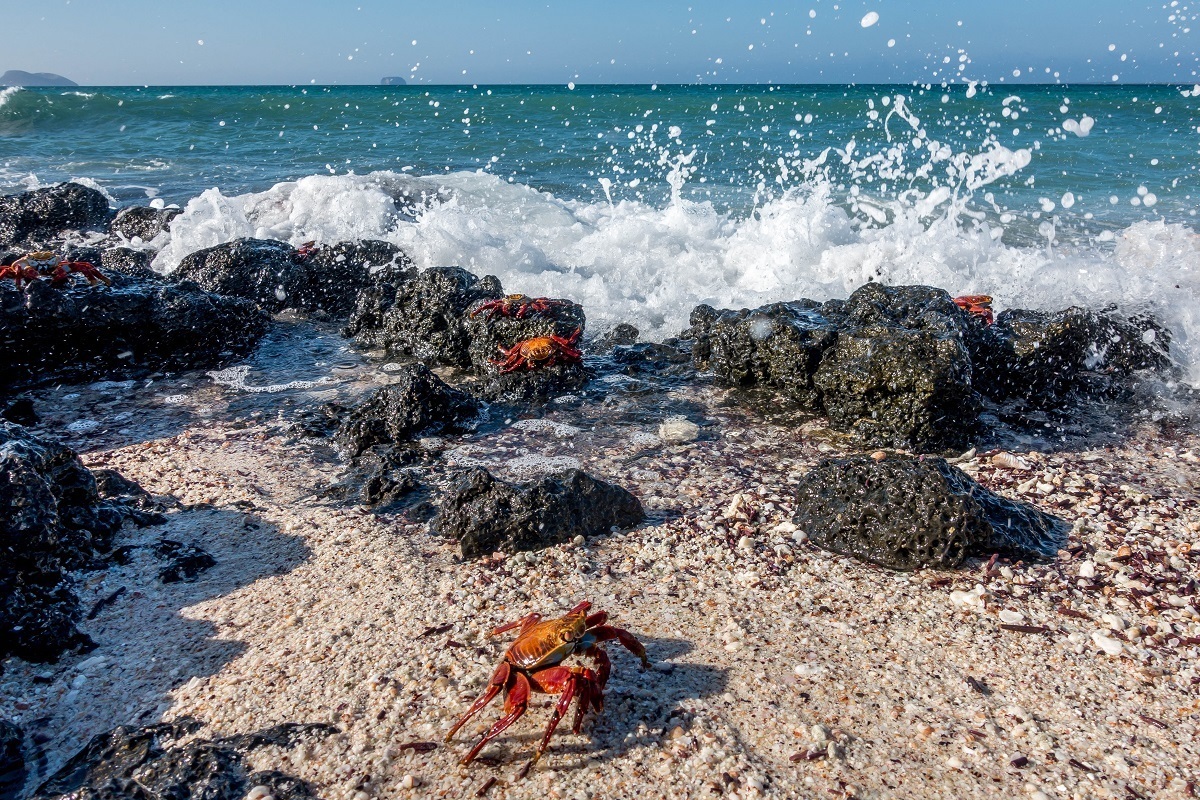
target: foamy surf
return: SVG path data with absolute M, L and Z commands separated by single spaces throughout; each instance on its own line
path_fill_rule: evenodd
M 661 208 L 629 199 L 618 202 L 565 200 L 484 172 L 460 172 L 434 178 L 379 171 L 369 175 L 311 176 L 257 193 L 226 196 L 214 188 L 191 200 L 163 238 L 155 268 L 170 273 L 187 253 L 241 237 L 271 238 L 291 242 L 382 239 L 400 246 L 421 268 L 458 264 L 480 274 L 496 274 L 510 291 L 572 298 L 586 306 L 593 332 L 627 321 L 655 340 L 686 329 L 691 308 L 702 302 L 721 307 L 747 307 L 804 296 L 819 300 L 845 296 L 864 282 L 933 284 L 954 293 L 989 293 L 998 308 L 1058 309 L 1075 304 L 1098 309 L 1114 304 L 1127 313 L 1151 312 L 1172 330 L 1174 354 L 1192 385 L 1200 384 L 1200 269 L 1200 237 L 1183 225 L 1154 221 L 1137 221 L 1118 232 L 1062 245 L 1027 246 L 1006 244 L 1004 226 L 964 214 L 961 199 L 923 195 L 869 202 L 878 215 L 855 213 L 856 204 L 837 201 L 827 183 L 819 179 L 760 204 L 748 217 L 718 211 L 711 203 L 675 198 Z M 974 189 L 987 184 L 977 176 L 1004 172 L 1003 161 L 968 169 Z

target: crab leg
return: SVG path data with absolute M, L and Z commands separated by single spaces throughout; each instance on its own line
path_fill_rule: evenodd
M 587 631 L 587 635 L 595 642 L 601 642 L 616 639 L 629 651 L 640 658 L 643 667 L 647 668 L 651 666 L 644 647 L 632 634 L 625 630 L 614 626 L 603 625 Z
M 468 710 L 453 726 L 445 736 L 444 741 L 449 742 L 461 727 L 473 716 L 489 704 L 509 682 L 511 667 L 508 662 L 502 662 L 494 672 L 485 691 Z
M 597 687 L 601 690 L 605 687 L 611 671 L 611 663 L 605 651 L 599 647 L 594 645 L 583 650 L 583 655 L 592 658 L 596 665 Z M 596 698 L 597 708 L 598 712 L 602 710 L 603 699 L 601 694 L 597 694 Z
M 577 692 L 580 694 L 580 709 L 585 709 L 585 704 L 590 698 L 590 687 L 595 681 L 594 673 L 590 669 L 578 667 L 559 667 L 550 668 L 533 673 L 532 677 L 539 690 L 546 693 L 561 693 L 541 742 L 533 756 L 532 763 L 536 763 L 548 748 L 552 734 L 567 711 Z M 576 717 L 576 733 L 582 721 L 581 714 Z
M 541 614 L 534 612 L 518 620 L 500 626 L 492 630 L 489 635 L 495 636 L 519 627 L 518 634 L 522 634 L 531 627 L 541 621 L 543 617 Z
M 496 737 L 505 730 L 526 712 L 531 690 L 529 679 L 522 673 L 518 672 L 513 675 L 512 684 L 506 696 L 504 705 L 505 715 L 492 726 L 481 738 L 471 750 L 459 763 L 463 765 L 469 764 L 490 740 Z M 508 664 L 502 665 L 507 668 Z

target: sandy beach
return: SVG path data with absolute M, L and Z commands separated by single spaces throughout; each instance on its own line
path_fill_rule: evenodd
M 661 797 L 1160 798 L 1193 796 L 1200 781 L 1200 596 L 1200 437 L 1169 422 L 1137 422 L 1107 444 L 1045 452 L 974 452 L 958 465 L 994 492 L 1033 503 L 1074 525 L 1067 547 L 1051 564 L 972 559 L 960 571 L 896 573 L 817 550 L 792 523 L 792 486 L 813 464 L 842 447 L 820 424 L 767 419 L 730 402 L 727 392 L 704 381 L 671 390 L 665 405 L 638 407 L 635 399 L 550 405 L 540 422 L 514 421 L 482 434 L 421 441 L 441 453 L 447 477 L 459 466 L 482 465 L 514 481 L 570 464 L 636 493 L 650 517 L 643 526 L 533 553 L 463 562 L 454 545 L 404 516 L 377 515 L 328 494 L 346 467 L 323 441 L 295 435 L 291 411 L 331 397 L 325 387 L 254 397 L 194 374 L 142 386 L 57 387 L 34 394 L 44 432 L 64 435 L 90 468 L 112 467 L 173 504 L 165 527 L 122 529 L 116 544 L 137 546 L 165 538 L 200 544 L 218 563 L 193 583 L 161 584 L 149 552 L 135 549 L 129 564 L 80 576 L 81 607 L 96 612 L 80 626 L 99 647 L 48 666 L 9 659 L 3 667 L 0 715 L 20 721 L 45 753 L 26 786 L 31 791 L 91 737 L 114 726 L 196 718 L 203 738 L 254 731 L 282 722 L 332 722 L 341 733 L 288 750 L 267 747 L 251 754 L 255 769 L 278 769 L 307 780 L 329 800 L 424 797 L 559 798 Z M 579 736 L 560 728 L 546 757 L 522 780 L 517 779 L 550 717 L 552 699 L 536 695 L 528 713 L 465 769 L 456 762 L 500 712 L 497 702 L 446 745 L 441 737 L 481 690 L 509 640 L 486 632 L 533 611 L 555 616 L 586 598 L 646 644 L 652 670 L 614 643 L 607 646 L 614 663 L 603 714 L 589 716 Z M 696 441 L 669 444 L 656 435 L 671 403 L 707 421 Z M 366 386 L 387 376 L 363 368 L 356 378 Z

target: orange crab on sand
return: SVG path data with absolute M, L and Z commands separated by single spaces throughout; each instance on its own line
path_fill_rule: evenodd
M 498 736 L 525 713 L 532 693 L 559 694 L 559 699 L 543 737 L 529 765 L 534 765 L 548 748 L 552 734 L 576 697 L 578 702 L 572 728 L 573 733 L 580 733 L 584 716 L 589 706 L 600 712 L 603 708 L 603 691 L 610 673 L 610 661 L 599 643 L 615 639 L 641 660 L 643 667 L 650 667 L 643 645 L 628 631 L 607 624 L 608 614 L 602 611 L 588 615 L 591 603 L 584 600 L 559 619 L 544 620 L 540 614 L 532 613 L 517 621 L 503 625 L 490 632 L 497 635 L 515 628 L 519 629 L 517 639 L 510 645 L 490 679 L 485 691 L 447 733 L 444 741 L 449 742 L 462 726 L 492 701 L 499 693 L 504 692 L 504 716 L 493 724 L 461 761 L 463 765 L 469 764 L 490 740 Z M 596 669 L 561 666 L 564 660 L 575 653 L 587 656 L 595 662 Z
M 505 374 L 521 369 L 532 370 L 553 365 L 559 362 L 577 364 L 582 362 L 582 352 L 574 346 L 581 334 L 582 329 L 578 328 L 568 337 L 553 335 L 531 338 L 518 342 L 508 349 L 498 347 L 504 358 L 492 360 L 492 364 L 500 367 L 500 373 Z
M 994 320 L 993 312 L 991 305 L 993 298 L 988 295 L 965 295 L 953 298 L 953 302 L 959 307 L 971 314 L 980 318 L 988 325 L 992 324 Z
M 63 258 L 53 251 L 37 251 L 26 254 L 15 260 L 8 269 L 16 269 L 25 280 L 31 281 L 48 274 L 53 286 L 60 287 L 68 283 L 72 274 L 82 275 L 92 287 L 100 283 L 111 287 L 111 280 L 89 262 L 73 261 Z
M 562 307 L 570 305 L 568 301 L 545 298 L 531 298 L 523 294 L 512 294 L 499 299 L 484 302 L 473 310 L 469 315 L 473 318 L 485 313 L 491 318 L 498 316 L 511 317 L 522 319 L 530 314 L 542 314 L 556 307 Z

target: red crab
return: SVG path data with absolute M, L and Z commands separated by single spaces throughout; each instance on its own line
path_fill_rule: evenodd
M 574 733 L 580 732 L 584 715 L 590 706 L 598 712 L 603 711 L 603 693 L 610 671 L 610 662 L 600 643 L 614 638 L 641 660 L 643 667 L 650 667 L 643 645 L 629 632 L 607 624 L 608 614 L 603 611 L 588 615 L 591 602 L 583 601 L 573 608 L 564 617 L 543 621 L 541 614 L 532 613 L 517 621 L 495 628 L 490 635 L 497 635 L 515 628 L 519 629 L 517 638 L 510 646 L 492 675 L 484 692 L 453 726 L 444 738 L 447 743 L 467 721 L 491 702 L 500 692 L 504 692 L 504 716 L 493 724 L 461 761 L 463 765 L 470 763 L 490 740 L 499 735 L 526 712 L 531 693 L 558 694 L 559 699 L 543 737 L 529 765 L 536 763 L 547 749 L 551 736 L 575 697 L 579 697 L 572 728 Z M 596 669 L 560 666 L 564 660 L 575 653 L 587 656 L 595 662 Z
M 993 312 L 991 307 L 992 297 L 988 295 L 966 295 L 953 298 L 953 302 L 959 307 L 971 314 L 980 318 L 988 325 L 992 324 L 994 320 Z
M 311 257 L 316 252 L 317 248 L 318 250 L 316 240 L 303 243 L 296 251 L 296 259 L 300 261 L 304 261 Z
M 523 294 L 513 294 L 502 298 L 485 302 L 474 309 L 470 314 L 473 319 L 482 313 L 487 313 L 490 319 L 497 316 L 512 317 L 521 319 L 530 314 L 542 314 L 556 307 L 561 307 L 571 305 L 568 301 L 545 298 L 531 298 Z
M 33 266 L 19 266 L 15 263 L 8 265 L 0 266 L 0 280 L 12 278 L 18 291 L 22 288 L 22 282 L 31 283 L 40 279 L 41 275 Z
M 582 328 L 577 328 L 570 336 L 565 338 L 554 334 L 527 339 L 516 343 L 510 348 L 498 347 L 504 358 L 491 360 L 491 363 L 500 367 L 500 373 L 505 374 L 521 369 L 532 370 L 547 366 L 551 366 L 560 361 L 570 364 L 579 364 L 582 360 L 582 352 L 573 346 L 581 335 Z
M 90 262 L 72 261 L 59 257 L 54 251 L 35 251 L 27 254 L 17 259 L 10 265 L 10 269 L 16 268 L 26 280 L 31 280 L 29 270 L 31 269 L 40 277 L 49 272 L 52 285 L 59 288 L 68 283 L 72 274 L 79 274 L 86 278 L 90 286 L 95 286 L 99 283 L 111 286 L 111 280 L 102 273 Z

